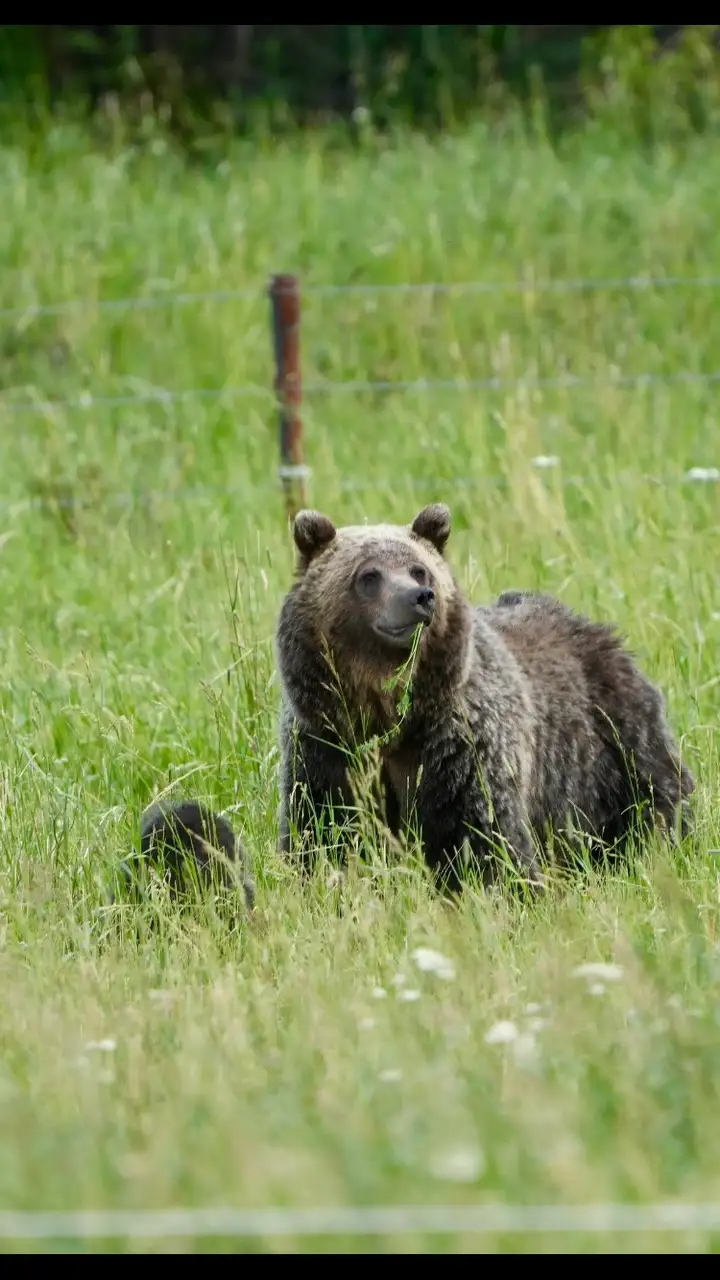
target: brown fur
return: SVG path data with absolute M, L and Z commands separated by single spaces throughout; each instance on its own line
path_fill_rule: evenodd
M 584 619 L 550 597 L 508 591 L 492 606 L 474 609 L 464 598 L 443 555 L 450 529 L 449 510 L 438 504 L 423 510 L 409 528 L 384 525 L 335 529 L 328 517 L 301 511 L 293 529 L 299 553 L 298 579 L 283 602 L 277 630 L 278 663 L 283 684 L 281 723 L 281 844 L 284 851 L 316 845 L 324 837 L 329 809 L 352 830 L 353 776 L 348 750 L 379 735 L 387 824 L 397 834 L 409 819 L 419 824 L 426 861 L 448 883 L 457 887 L 467 855 L 489 881 L 497 875 L 497 846 L 504 848 L 529 880 L 542 880 L 537 856 L 550 831 L 590 837 L 621 850 L 633 829 L 639 806 L 646 829 L 657 820 L 671 830 L 679 813 L 686 823 L 686 801 L 695 786 L 666 725 L 662 699 L 609 627 Z M 401 614 L 416 578 L 431 585 L 435 611 L 423 626 L 413 671 L 411 709 L 398 725 L 401 685 L 389 692 L 385 685 L 409 654 L 411 641 L 388 643 L 378 624 Z M 364 595 L 359 585 L 366 565 L 380 580 Z

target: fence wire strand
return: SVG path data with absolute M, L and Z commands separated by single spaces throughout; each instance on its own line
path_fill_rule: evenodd
M 269 494 L 274 490 L 280 492 L 284 469 L 279 467 L 276 482 L 269 480 L 226 485 L 208 484 L 160 490 L 140 489 L 108 493 L 87 498 L 61 495 L 53 496 L 19 496 L 0 501 L 0 510 L 17 513 L 47 510 L 88 510 L 93 508 L 150 506 L 165 502 L 173 504 L 229 497 L 242 497 L 248 499 L 260 492 Z M 646 484 L 661 488 L 720 484 L 720 468 L 695 466 L 682 473 L 655 475 L 641 471 L 626 471 L 611 477 L 600 474 L 562 474 L 560 457 L 542 455 L 529 460 L 528 465 L 534 471 L 556 471 L 556 482 L 565 488 L 581 488 L 600 483 L 607 485 L 614 482 L 633 485 Z M 503 475 L 465 476 L 434 477 L 410 476 L 403 478 L 401 488 L 411 494 L 415 491 L 445 492 L 450 489 L 489 490 L 511 487 L 512 479 Z M 343 493 L 381 492 L 384 482 L 377 478 L 360 479 L 343 477 L 336 481 L 336 487 Z M 304 478 L 312 477 L 312 468 L 302 467 Z M 398 481 L 387 482 L 394 492 L 398 492 Z
M 672 372 L 625 374 L 563 374 L 546 376 L 459 378 L 431 378 L 388 380 L 357 380 L 310 382 L 303 387 L 303 396 L 330 396 L 338 394 L 419 394 L 436 391 L 466 392 L 476 390 L 549 389 L 570 390 L 583 387 L 600 386 L 633 389 L 664 385 L 682 384 L 712 385 L 720 381 L 720 370 L 703 371 L 682 370 Z M 112 395 L 95 395 L 87 390 L 74 398 L 55 400 L 31 399 L 24 401 L 0 398 L 0 414 L 48 414 L 61 411 L 91 410 L 97 408 L 122 408 L 150 404 L 167 405 L 198 400 L 259 398 L 274 402 L 274 392 L 268 387 L 250 383 L 245 385 L 171 390 L 159 388 L 143 392 Z
M 242 1209 L 224 1208 L 108 1211 L 32 1212 L 0 1212 L 0 1239 L 11 1239 L 219 1237 L 236 1238 L 311 1237 L 315 1236 L 474 1235 L 583 1234 L 707 1232 L 720 1232 L 720 1204 L 664 1203 L 647 1205 L 610 1204 L 533 1206 L 495 1204 L 454 1206 L 379 1206 L 306 1209 Z
M 429 295 L 514 293 L 525 294 L 590 292 L 628 290 L 634 291 L 675 288 L 716 288 L 720 286 L 720 275 L 709 274 L 693 276 L 656 276 L 596 277 L 495 280 L 325 284 L 303 286 L 302 297 L 309 298 L 384 296 L 425 294 Z M 76 299 L 46 303 L 32 303 L 0 309 L 0 319 L 11 320 L 60 315 L 91 310 L 106 312 L 141 310 L 227 301 L 263 301 L 268 291 L 257 286 L 233 289 L 165 292 L 154 295 L 132 295 L 115 299 Z

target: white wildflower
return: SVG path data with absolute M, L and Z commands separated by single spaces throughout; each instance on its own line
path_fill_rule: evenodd
M 148 996 L 151 1001 L 159 1006 L 169 1007 L 172 1003 L 174 999 L 174 992 L 164 989 L 149 989 Z
M 407 1002 L 413 1002 L 420 999 L 421 992 L 416 989 L 407 988 L 399 990 L 398 994 L 398 999 Z
M 720 480 L 720 469 L 713 467 L 708 468 L 702 467 L 691 467 L 686 474 L 686 479 L 697 482 L 710 482 Z
M 404 974 L 398 972 L 391 980 L 391 984 L 396 987 L 401 987 L 405 985 L 407 980 Z
M 372 991 L 372 995 L 374 999 L 383 999 L 387 997 L 387 992 L 383 987 L 379 986 L 375 986 Z
M 483 1173 L 485 1166 L 485 1160 L 482 1150 L 477 1147 L 457 1147 L 437 1152 L 429 1164 L 430 1175 L 440 1180 L 461 1183 L 468 1183 L 475 1182 Z
M 399 1083 L 402 1079 L 402 1071 L 397 1068 L 386 1068 L 379 1072 L 378 1079 L 384 1083 Z
M 600 962 L 589 962 L 580 965 L 575 968 L 573 972 L 574 976 L 603 981 L 618 981 L 623 975 L 623 969 L 618 965 Z
M 538 1003 L 532 1002 L 526 1005 L 525 1010 L 526 1014 L 532 1015 L 541 1014 L 543 1006 Z
M 549 1024 L 548 1019 L 541 1017 L 534 1017 L 529 1019 L 528 1024 L 528 1031 L 533 1034 L 536 1034 L 547 1027 Z
M 559 457 L 552 455 L 538 455 L 531 460 L 533 466 L 539 469 L 548 469 L 557 466 L 560 461 Z
M 359 1020 L 358 1026 L 360 1030 L 372 1030 L 376 1025 L 376 1020 L 372 1017 L 365 1017 Z
M 512 1047 L 512 1052 L 515 1059 L 520 1063 L 524 1065 L 532 1064 L 537 1057 L 537 1046 L 535 1036 L 529 1032 L 521 1032 L 514 1041 Z
M 92 1041 L 86 1044 L 85 1048 L 87 1052 L 105 1052 L 110 1053 L 116 1051 L 116 1041 L 112 1039 L 104 1039 L 97 1041 Z
M 596 996 L 601 996 L 605 994 L 606 988 L 604 984 L 599 982 L 591 983 L 588 988 L 589 994 Z
M 419 969 L 423 972 L 431 973 L 445 980 L 452 980 L 455 976 L 455 969 L 453 963 L 446 957 L 434 950 L 420 947 L 412 951 L 412 958 Z
M 484 1038 L 486 1044 L 491 1045 L 512 1043 L 518 1038 L 519 1032 L 517 1026 L 511 1021 L 503 1020 L 495 1024 L 487 1033 Z

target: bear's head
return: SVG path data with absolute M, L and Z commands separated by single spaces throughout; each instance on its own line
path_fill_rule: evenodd
M 335 527 L 329 518 L 315 511 L 303 510 L 296 516 L 293 533 L 298 552 L 299 589 L 312 608 L 320 631 L 333 643 L 359 656 L 374 654 L 395 661 L 410 650 L 419 627 L 425 633 L 445 631 L 449 604 L 457 589 L 443 554 L 450 532 L 450 514 L 446 505 L 434 504 L 423 509 L 409 526 L 384 525 Z

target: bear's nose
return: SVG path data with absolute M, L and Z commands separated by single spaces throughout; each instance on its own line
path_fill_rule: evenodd
M 414 594 L 414 603 L 417 613 L 426 621 L 430 619 L 434 611 L 435 603 L 435 595 L 433 590 L 427 586 L 416 590 Z

